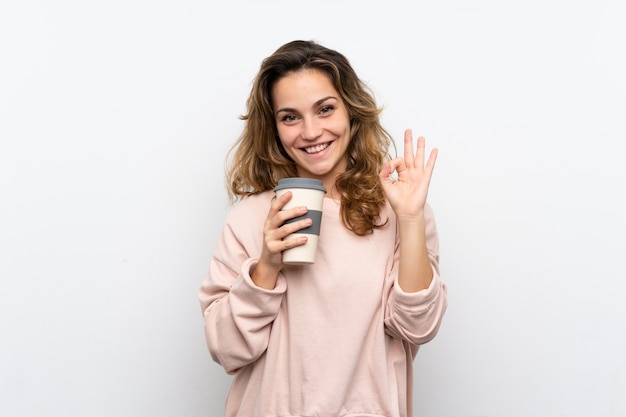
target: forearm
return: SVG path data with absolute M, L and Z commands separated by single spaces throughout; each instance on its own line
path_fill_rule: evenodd
M 259 262 L 254 267 L 250 274 L 252 282 L 259 287 L 270 290 L 275 288 L 279 273 L 280 269 L 273 267 L 267 266 L 265 263 Z
M 254 361 L 265 351 L 269 338 L 271 326 L 280 308 L 286 287 L 284 279 L 279 279 L 273 290 L 258 288 L 252 281 L 248 271 L 252 269 L 253 261 L 248 259 L 241 268 L 241 273 L 238 277 L 232 275 L 233 269 L 224 270 L 221 264 L 214 262 L 200 289 L 200 300 L 204 315 L 206 340 L 212 357 L 229 372 L 233 371 Z
M 399 270 L 398 281 L 402 290 L 406 292 L 416 292 L 428 288 L 433 278 L 433 272 L 427 250 L 424 214 L 422 210 L 418 215 L 409 217 L 402 217 L 398 219 L 400 240 L 399 245 Z

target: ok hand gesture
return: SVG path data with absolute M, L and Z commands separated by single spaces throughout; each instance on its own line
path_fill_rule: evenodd
M 425 164 L 425 138 L 419 137 L 417 141 L 417 151 L 413 154 L 413 139 L 411 129 L 406 129 L 404 137 L 404 158 L 397 158 L 385 163 L 379 175 L 383 188 L 388 200 L 397 216 L 400 220 L 404 219 L 409 220 L 422 215 L 427 196 L 432 174 L 437 156 L 437 149 L 432 150 L 427 162 Z M 397 181 L 391 178 L 392 172 L 397 172 Z

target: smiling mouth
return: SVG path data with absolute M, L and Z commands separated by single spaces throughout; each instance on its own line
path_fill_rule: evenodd
M 322 143 L 324 144 L 320 144 L 313 146 L 302 148 L 304 149 L 306 153 L 311 154 L 320 152 L 330 146 L 330 143 Z

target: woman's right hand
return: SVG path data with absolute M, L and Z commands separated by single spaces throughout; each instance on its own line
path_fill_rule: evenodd
M 286 192 L 280 196 L 273 198 L 268 215 L 264 224 L 263 235 L 263 246 L 261 254 L 257 264 L 251 275 L 252 280 L 257 286 L 269 289 L 274 289 L 278 274 L 283 268 L 282 257 L 282 252 L 287 249 L 305 244 L 307 240 L 307 236 L 301 236 L 285 239 L 284 238 L 297 231 L 310 226 L 312 221 L 309 217 L 292 223 L 284 224 L 286 220 L 301 216 L 307 213 L 308 209 L 304 206 L 291 208 L 286 210 L 281 210 L 292 197 L 292 192 Z

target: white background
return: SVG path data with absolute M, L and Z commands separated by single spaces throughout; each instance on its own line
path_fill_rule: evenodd
M 314 39 L 345 54 L 384 107 L 384 124 L 401 144 L 403 129 L 411 127 L 441 151 L 429 197 L 440 229 L 442 275 L 449 287 L 449 308 L 438 337 L 421 350 L 416 361 L 415 414 L 421 417 L 507 417 L 626 416 L 626 274 L 624 264 L 626 157 L 626 7 L 623 1 L 354 1 L 248 1 L 214 2 L 187 0 L 32 1 L 2 1 L 0 20 L 0 416 L 180 417 L 220 416 L 230 379 L 207 353 L 196 291 L 205 273 L 228 206 L 222 180 L 225 152 L 241 130 L 240 116 L 260 61 L 290 39 Z

